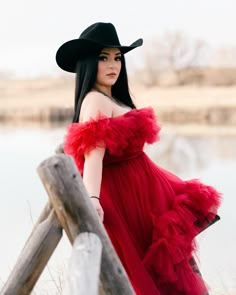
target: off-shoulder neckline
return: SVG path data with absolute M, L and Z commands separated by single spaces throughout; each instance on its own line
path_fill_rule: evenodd
M 134 108 L 132 109 L 131 109 L 122 114 L 112 117 L 108 117 L 109 119 L 113 119 L 126 116 L 128 114 L 134 112 L 132 111 L 136 111 L 139 109 Z
M 138 109 L 134 108 L 129 110 L 123 114 L 117 116 L 111 117 L 106 117 L 110 119 L 115 119 L 117 118 L 126 116 L 134 112 L 138 112 L 148 110 L 153 111 L 153 108 L 151 107 L 143 107 Z
M 82 125 L 92 122 L 90 121 L 110 120 L 114 120 L 128 116 L 134 112 L 138 112 L 148 110 L 153 111 L 153 108 L 151 107 L 144 107 L 137 109 L 135 108 L 131 109 L 124 113 L 123 114 L 112 117 L 108 117 L 100 112 L 98 114 L 96 118 L 91 118 L 90 120 L 83 122 L 78 122 L 76 123 Z

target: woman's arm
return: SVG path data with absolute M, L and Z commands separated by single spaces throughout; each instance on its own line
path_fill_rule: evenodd
M 90 196 L 95 196 L 99 197 L 102 178 L 102 164 L 105 151 L 105 148 L 101 148 L 97 147 L 97 148 L 88 153 L 85 154 L 85 158 L 83 174 L 83 180 L 86 188 Z
M 100 195 L 100 191 L 102 179 L 103 160 L 105 152 L 105 148 L 98 147 L 85 154 L 85 158 L 83 174 L 83 181 L 87 190 L 89 195 L 99 197 Z M 112 107 L 110 102 L 105 96 L 98 93 L 90 92 L 85 98 L 82 105 L 80 117 L 80 121 L 85 122 L 91 119 L 91 118 L 96 119 L 99 112 L 108 117 L 111 117 L 112 113 Z M 103 219 L 103 211 L 98 199 L 94 198 L 90 198 L 95 208 L 99 215 L 102 221 Z
M 90 197 L 94 196 L 98 198 L 91 198 L 92 203 L 100 218 L 103 223 L 104 215 L 104 213 L 99 201 L 100 191 L 101 184 L 102 178 L 102 164 L 105 151 L 105 149 L 103 148 L 96 148 L 89 153 L 85 154 L 85 160 L 83 174 L 83 181 L 86 188 Z

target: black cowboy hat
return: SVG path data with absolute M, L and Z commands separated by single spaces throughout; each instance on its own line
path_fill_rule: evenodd
M 74 39 L 67 42 L 60 46 L 56 54 L 56 61 L 59 67 L 64 70 L 70 72 L 75 72 L 76 64 L 78 59 L 87 54 L 91 52 L 94 52 L 106 47 L 111 48 L 119 48 L 123 54 L 124 54 L 139 46 L 143 45 L 143 40 L 139 39 L 137 40 L 129 46 L 123 46 L 120 44 L 118 36 L 114 25 L 110 23 L 105 23 L 99 22 L 91 25 L 83 31 L 78 39 Z

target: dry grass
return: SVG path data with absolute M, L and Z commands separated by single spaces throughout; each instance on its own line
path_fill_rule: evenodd
M 236 109 L 236 86 L 227 87 L 223 86 L 219 87 L 201 86 L 203 87 L 189 86 L 157 87 L 146 88 L 137 82 L 131 81 L 130 86 L 131 92 L 137 107 L 153 106 L 161 122 L 164 120 L 164 126 L 171 131 L 174 126 L 174 132 L 183 133 L 190 133 L 192 134 L 208 132 L 219 134 L 236 134 L 234 109 Z M 32 80 L 0 80 L 0 113 L 16 114 L 18 112 L 23 113 L 36 114 L 40 109 L 44 111 L 54 107 L 65 108 L 72 108 L 74 97 L 74 76 L 68 76 L 53 78 L 44 78 Z M 166 112 L 170 112 L 172 117 L 179 112 L 183 118 L 192 112 L 204 115 L 206 108 L 208 113 L 211 108 L 223 110 L 223 108 L 230 109 L 231 122 L 229 125 L 222 122 L 221 126 L 212 124 L 210 126 L 198 124 L 198 120 L 184 124 L 176 124 L 171 118 L 170 122 L 161 116 Z
M 149 105 L 156 106 L 162 108 L 174 107 L 179 106 L 187 108 L 201 107 L 218 106 L 236 106 L 236 86 L 232 87 L 202 87 L 188 86 L 180 87 L 182 86 L 170 87 L 161 87 L 145 88 L 133 85 L 132 84 L 131 90 L 133 90 L 138 106 L 145 106 Z
M 62 107 L 68 107 L 72 106 L 73 102 L 73 82 L 71 79 L 53 78 L 43 78 L 45 79 L 29 80 L 14 80 L 0 81 L 0 109 L 5 110 L 17 109 L 21 108 L 32 109 L 45 108 L 53 106 Z
M 63 77 L 59 78 L 45 78 L 34 80 L 14 80 L 0 81 L 0 109 L 29 108 L 36 108 L 56 106 L 69 107 L 73 105 L 74 85 L 74 79 L 71 77 Z M 165 108 L 177 106 L 182 106 L 187 108 L 211 106 L 236 106 L 236 86 L 228 87 L 201 87 L 189 86 L 161 87 L 146 88 L 138 84 L 131 81 L 131 91 L 134 95 L 136 104 L 140 107 L 150 105 Z

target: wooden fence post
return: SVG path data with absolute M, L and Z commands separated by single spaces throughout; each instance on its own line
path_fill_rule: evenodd
M 63 294 L 68 295 L 98 295 L 99 281 L 101 261 L 102 245 L 100 240 L 96 234 L 90 233 L 81 233 L 74 241 L 72 253 L 70 258 L 65 290 Z
M 70 240 L 73 242 L 78 234 L 81 232 L 92 232 L 98 235 L 103 245 L 101 271 L 101 278 L 103 289 L 106 294 L 119 295 L 135 295 L 134 291 L 129 281 L 126 273 L 121 263 L 99 218 L 92 204 L 85 188 L 81 177 L 78 172 L 77 168 L 72 157 L 67 155 L 58 154 L 42 162 L 38 168 L 38 173 L 42 181 L 49 196 L 50 201 L 54 208 L 62 226 L 63 226 Z
M 1 295 L 28 295 L 32 290 L 34 286 L 46 265 L 62 236 L 62 228 L 56 216 L 54 211 L 49 204 L 47 204 L 32 231 L 17 261 L 13 270 L 1 291 Z

